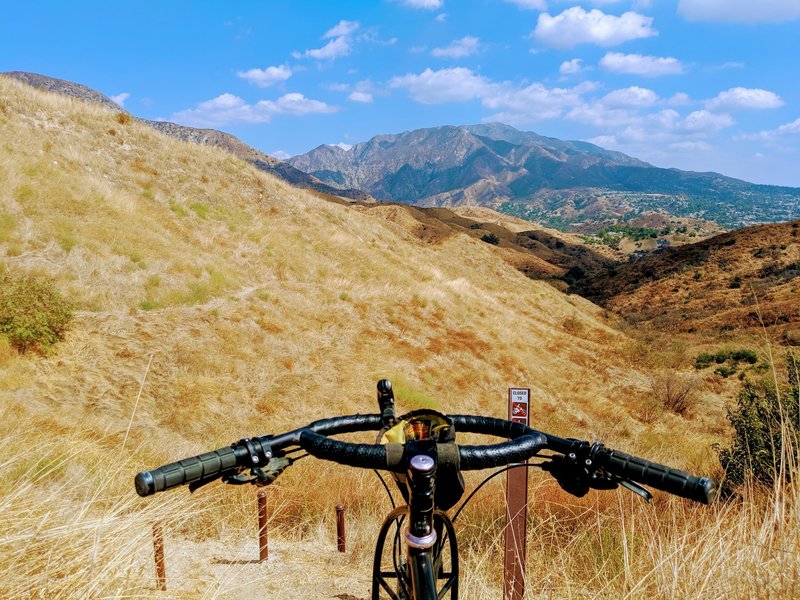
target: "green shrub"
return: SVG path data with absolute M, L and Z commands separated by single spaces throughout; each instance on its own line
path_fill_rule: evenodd
M 72 317 L 72 303 L 65 299 L 56 288 L 53 281 L 45 277 L 33 275 L 14 276 L 7 274 L 0 278 L 0 333 L 6 337 L 11 345 L 21 352 L 32 350 L 47 352 L 53 344 L 61 340 Z
M 744 348 L 734 350 L 728 349 L 721 350 L 713 354 L 703 352 L 696 357 L 694 365 L 696 369 L 703 369 L 708 367 L 715 363 L 719 365 L 728 365 L 719 367 L 714 371 L 725 377 L 735 373 L 740 362 L 745 362 L 751 365 L 756 364 L 758 357 L 756 351 Z
M 797 453 L 800 430 L 800 387 L 798 381 L 800 363 L 791 352 L 787 356 L 787 383 L 778 389 L 770 378 L 757 383 L 746 381 L 738 396 L 736 404 L 728 407 L 728 418 L 734 430 L 732 443 L 729 448 L 717 449 L 720 462 L 730 483 L 738 485 L 750 479 L 770 486 L 782 475 L 787 480 L 791 478 L 793 470 L 797 468 Z
M 731 352 L 731 357 L 734 361 L 741 362 L 747 362 L 750 364 L 755 364 L 758 358 L 756 352 L 748 349 L 741 349 Z
M 715 359 L 714 355 L 709 353 L 703 352 L 695 358 L 695 369 L 702 369 L 708 367 Z
M 489 233 L 482 236 L 481 240 L 487 243 L 494 245 L 498 245 L 500 241 L 499 237 L 493 233 Z

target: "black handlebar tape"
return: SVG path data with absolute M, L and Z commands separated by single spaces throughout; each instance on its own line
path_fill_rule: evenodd
M 604 466 L 607 471 L 615 475 L 679 496 L 709 505 L 716 496 L 716 486 L 713 480 L 705 477 L 697 477 L 677 469 L 675 469 L 618 451 L 610 450 Z
M 530 434 L 523 435 L 507 442 L 489 445 L 469 446 L 459 446 L 460 466 L 461 470 L 475 470 L 492 468 L 512 463 L 523 462 L 547 446 L 547 437 L 537 432 Z
M 168 489 L 209 477 L 234 469 L 238 466 L 237 451 L 232 447 L 226 447 L 166 465 L 150 471 L 141 472 L 135 476 L 135 485 L 137 493 L 143 497 Z
M 577 440 L 561 438 L 547 433 L 536 430 L 526 425 L 498 418 L 470 415 L 450 415 L 457 431 L 462 432 L 490 435 L 512 439 L 524 435 L 537 433 L 546 437 L 546 448 L 564 454 L 572 451 L 573 447 L 581 442 Z
M 288 432 L 266 438 L 270 442 L 272 449 L 282 449 L 288 446 L 297 444 L 301 433 L 305 431 L 310 431 L 326 435 L 332 435 L 355 432 L 380 430 L 383 426 L 381 415 L 368 414 L 366 415 L 353 415 L 323 419 L 314 422 L 304 427 Z
M 535 432 L 536 431 L 523 424 L 497 418 L 472 415 L 450 415 L 457 432 L 474 433 L 489 435 L 511 439 Z
M 387 469 L 387 452 L 384 445 L 351 443 L 328 438 L 318 433 L 307 429 L 300 432 L 298 444 L 310 454 L 318 458 L 335 462 L 345 465 L 356 467 L 376 469 Z

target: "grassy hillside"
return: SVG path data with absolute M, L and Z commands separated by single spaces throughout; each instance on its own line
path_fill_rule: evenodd
M 697 243 L 667 250 L 616 267 L 607 273 L 577 284 L 582 293 L 631 321 L 649 323 L 663 329 L 713 332 L 768 328 L 774 339 L 800 346 L 800 220 L 786 223 L 757 225 L 719 235 Z
M 66 338 L 47 353 L 19 352 L 3 339 L 0 346 L 0 597 L 166 597 L 153 587 L 150 527 L 157 520 L 166 527 L 169 598 L 249 597 L 267 590 L 280 597 L 297 588 L 297 597 L 366 597 L 371 537 L 386 505 L 369 474 L 305 460 L 270 490 L 273 557 L 267 565 L 251 565 L 254 491 L 213 485 L 189 497 L 185 490 L 141 500 L 132 491 L 135 472 L 223 445 L 247 435 L 286 430 L 318 417 L 374 410 L 374 381 L 386 375 L 395 381 L 400 409 L 426 407 L 504 416 L 506 387 L 523 384 L 532 387 L 536 424 L 557 434 L 594 438 L 688 469 L 707 472 L 715 462 L 708 446 L 725 434 L 718 388 L 707 386 L 691 419 L 663 413 L 658 419 L 642 418 L 651 403 L 652 366 L 624 335 L 608 325 L 600 308 L 519 273 L 483 242 L 456 233 L 432 240 L 413 235 L 404 219 L 338 205 L 291 187 L 220 150 L 176 141 L 118 114 L 68 98 L 49 95 L 0 76 L 0 267 L 5 277 L 49 276 L 77 308 Z M 661 497 L 654 510 L 613 493 L 574 500 L 539 476 L 531 533 L 539 539 L 529 561 L 531 582 L 559 597 L 669 596 L 708 592 L 708 575 L 757 590 L 754 572 L 782 588 L 786 562 L 767 563 L 765 536 L 774 536 L 774 512 L 726 507 L 702 509 Z M 499 484 L 467 513 L 463 533 L 465 598 L 498 594 Z M 352 525 L 346 558 L 330 551 L 328 527 L 335 502 L 346 502 Z M 722 540 L 751 538 L 760 545 L 742 545 L 740 556 L 720 548 Z M 799 565 L 797 547 L 787 550 L 791 569 Z M 677 564 L 676 557 L 697 556 L 696 565 Z M 799 530 L 792 520 L 782 545 Z M 314 573 L 331 580 L 317 585 Z

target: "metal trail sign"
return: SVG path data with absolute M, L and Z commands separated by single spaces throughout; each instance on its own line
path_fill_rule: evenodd
M 507 472 L 505 545 L 504 560 L 504 592 L 503 596 L 505 600 L 522 600 L 525 589 L 524 567 L 526 558 L 526 537 L 528 468 L 512 468 Z M 529 425 L 530 388 L 508 388 L 508 417 L 510 421 Z

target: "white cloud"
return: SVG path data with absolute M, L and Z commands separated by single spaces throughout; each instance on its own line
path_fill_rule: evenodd
M 429 68 L 419 74 L 410 74 L 390 80 L 390 88 L 405 89 L 414 101 L 423 104 L 434 104 L 480 100 L 483 106 L 496 112 L 486 117 L 483 121 L 501 121 L 512 124 L 530 123 L 561 116 L 570 108 L 580 104 L 582 95 L 595 90 L 597 86 L 591 82 L 584 82 L 571 88 L 549 88 L 540 83 L 534 83 L 522 88 L 514 86 L 508 82 L 496 83 L 461 66 L 434 71 Z
M 199 103 L 196 108 L 182 111 L 173 114 L 171 118 L 176 122 L 191 126 L 204 127 L 218 127 L 238 123 L 246 123 L 255 124 L 269 122 L 274 115 L 283 114 L 298 116 L 314 113 L 327 113 L 336 112 L 337 108 L 320 101 L 306 98 L 301 93 L 290 93 L 280 97 L 276 101 L 266 100 L 259 101 L 255 104 L 249 104 L 241 98 L 229 93 L 225 93 L 215 98 Z
M 795 0 L 680 0 L 677 12 L 690 21 L 733 22 L 745 22 L 749 23 L 762 22 L 778 22 L 800 18 L 800 2 Z
M 247 104 L 242 98 L 229 93 L 224 93 L 217 97 L 200 103 L 193 109 L 189 109 L 173 114 L 172 119 L 176 122 L 192 126 L 211 127 L 232 123 L 264 123 L 270 121 L 271 115 L 262 111 L 257 110 L 256 106 Z
M 582 63 L 582 59 L 578 58 L 573 58 L 573 59 L 562 62 L 559 69 L 560 74 L 564 75 L 575 74 L 580 73 L 583 69 Z
M 357 82 L 354 87 L 354 90 L 349 94 L 348 99 L 354 102 L 365 103 L 373 103 L 373 87 L 372 81 L 367 79 Z
M 292 155 L 283 150 L 274 150 L 276 151 L 268 152 L 269 155 L 279 159 L 280 160 L 285 160 L 290 159 Z
M 720 93 L 714 98 L 706 102 L 706 107 L 710 110 L 731 110 L 754 109 L 767 109 L 778 108 L 784 105 L 780 97 L 771 91 L 755 88 L 736 87 Z
M 413 100 L 422 104 L 435 104 L 466 101 L 481 97 L 488 93 L 492 85 L 486 78 L 476 75 L 469 69 L 461 67 L 434 70 L 429 68 L 419 74 L 409 74 L 391 79 L 389 83 L 390 87 L 406 89 Z
M 677 92 L 667 100 L 667 103 L 674 106 L 680 106 L 690 104 L 691 102 L 689 95 L 683 92 Z
M 646 56 L 638 54 L 626 54 L 615 52 L 607 52 L 600 61 L 600 66 L 607 70 L 618 73 L 634 74 L 645 76 L 657 76 L 684 73 L 684 67 L 680 61 L 671 57 L 664 57 Z
M 632 86 L 627 88 L 615 90 L 606 95 L 601 101 L 604 104 L 610 106 L 631 106 L 642 107 L 654 105 L 659 99 L 657 94 L 652 90 L 636 86 Z
M 479 38 L 472 36 L 466 36 L 461 39 L 452 41 L 447 47 L 435 48 L 431 51 L 431 56 L 442 58 L 460 58 L 469 56 L 478 52 L 480 42 Z
M 295 59 L 308 58 L 312 58 L 318 60 L 333 60 L 350 54 L 352 50 L 352 34 L 359 29 L 360 23 L 356 21 L 341 20 L 337 25 L 327 31 L 322 37 L 322 39 L 331 39 L 328 43 L 321 47 L 316 49 L 309 49 L 304 52 L 293 52 L 292 55 Z
M 800 117 L 794 121 L 790 123 L 779 126 L 777 130 L 776 129 L 776 134 L 781 136 L 786 135 L 800 135 Z
M 773 130 L 766 130 L 753 134 L 747 134 L 736 137 L 738 139 L 757 141 L 776 141 L 783 138 L 791 138 L 796 137 L 800 140 L 800 117 L 792 122 L 784 124 Z
M 712 149 L 711 145 L 704 141 L 684 141 L 680 142 L 675 142 L 668 145 L 668 149 L 683 152 L 696 152 L 700 151 L 705 152 Z
M 338 92 L 345 92 L 350 90 L 350 85 L 346 83 L 330 83 L 322 85 L 322 87 L 328 90 Z
M 344 56 L 349 55 L 352 49 L 350 38 L 346 36 L 343 36 L 332 40 L 322 47 L 317 49 L 309 49 L 302 53 L 294 52 L 293 57 L 297 59 L 307 57 L 319 60 L 332 60 Z
M 348 99 L 355 102 L 364 103 L 373 103 L 373 97 L 372 93 L 368 92 L 358 91 L 353 91 L 348 97 Z
M 443 4 L 443 0 L 402 0 L 402 3 L 412 8 L 422 9 L 429 10 L 435 10 L 441 8 Z
M 568 120 L 587 124 L 602 130 L 615 130 L 641 122 L 644 118 L 630 106 L 619 106 L 607 105 L 601 102 L 581 102 L 570 109 L 564 117 Z
M 539 10 L 543 11 L 547 9 L 547 5 L 546 0 L 502 0 L 506 2 L 517 5 L 519 8 L 527 10 Z
M 652 18 L 630 11 L 618 16 L 608 15 L 597 9 L 588 12 L 580 7 L 571 7 L 555 17 L 543 12 L 539 15 L 537 25 L 531 36 L 544 45 L 559 48 L 569 48 L 582 43 L 591 43 L 603 46 L 611 46 L 620 44 L 626 41 L 657 35 L 657 31 L 652 28 Z
M 582 95 L 594 89 L 594 84 L 590 82 L 585 82 L 572 88 L 548 88 L 540 83 L 534 83 L 524 88 L 519 89 L 508 86 L 494 85 L 482 99 L 483 105 L 498 112 L 485 118 L 484 121 L 500 121 L 512 124 L 518 124 L 529 123 L 559 117 L 569 108 L 580 104 Z
M 441 13 L 435 17 L 435 20 L 438 22 L 445 22 L 447 19 L 447 13 Z
M 289 93 L 282 96 L 276 101 L 263 100 L 258 102 L 256 106 L 260 108 L 271 112 L 274 114 L 289 114 L 297 116 L 301 116 L 313 113 L 332 113 L 337 111 L 336 107 L 329 105 L 324 102 L 307 98 L 302 93 Z
M 692 132 L 712 132 L 726 128 L 732 125 L 734 121 L 731 116 L 725 113 L 714 113 L 704 110 L 699 110 L 691 113 L 685 118 L 681 124 L 681 129 Z
M 130 97 L 130 93 L 124 92 L 110 97 L 110 99 L 121 107 L 123 107 L 126 100 Z
M 350 35 L 360 28 L 360 23 L 357 21 L 353 21 L 341 20 L 338 24 L 329 30 L 323 35 L 323 39 L 335 38 Z
M 253 68 L 246 71 L 241 71 L 237 72 L 237 76 L 258 87 L 265 88 L 277 83 L 284 81 L 291 77 L 292 73 L 291 69 L 285 65 L 279 66 L 271 66 L 264 69 Z

